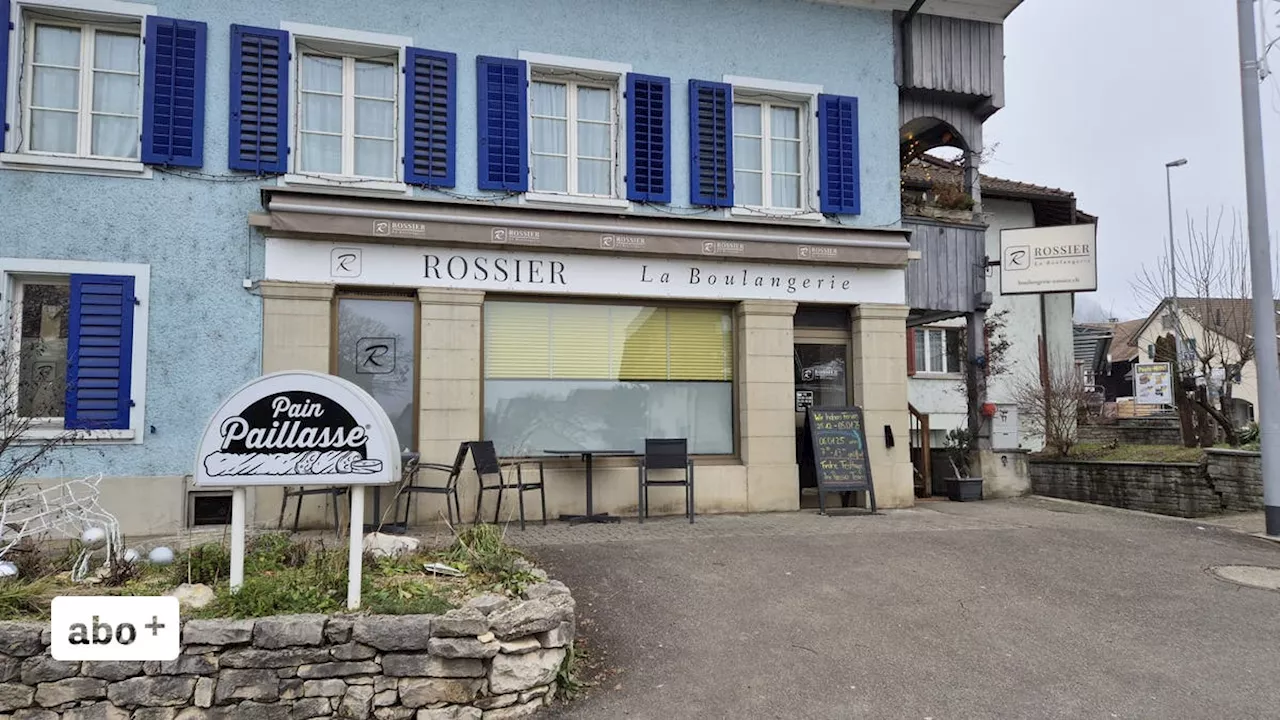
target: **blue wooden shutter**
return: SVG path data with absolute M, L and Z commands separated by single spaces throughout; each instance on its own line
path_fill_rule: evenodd
M 690 130 L 691 204 L 725 207 L 733 205 L 732 110 L 732 87 L 728 84 L 704 81 L 690 80 Z
M 820 171 L 820 211 L 827 214 L 860 214 L 860 179 L 858 105 L 858 98 L 823 94 L 818 96 L 818 110 Z
M 233 24 L 231 28 L 229 168 L 236 170 L 244 170 L 262 174 L 286 172 L 288 155 L 288 85 L 289 37 L 286 31 L 251 27 Z
M 478 188 L 488 190 L 505 190 L 511 192 L 525 192 L 528 188 L 527 90 L 526 75 L 526 62 L 519 60 L 479 56 L 477 60 L 478 151 Z
M 670 82 L 669 78 L 629 73 L 627 79 L 628 121 L 628 149 L 627 196 L 631 201 L 668 203 L 671 199 L 669 151 L 670 147 Z
M 9 0 L 0 0 L 0 152 L 7 150 L 5 143 L 7 128 L 8 130 L 6 107 L 9 49 L 9 38 L 11 33 L 10 20 L 11 5 Z
M 143 163 L 192 167 L 202 167 L 203 149 L 207 25 L 203 22 L 148 16 L 146 20 L 144 82 L 141 159 Z
M 65 426 L 70 429 L 127 429 L 129 425 L 134 304 L 134 278 L 127 276 L 71 275 L 66 383 Z
M 453 188 L 455 182 L 454 162 L 456 129 L 455 116 L 455 98 L 456 54 L 413 48 L 408 48 L 406 52 L 405 83 L 405 137 L 404 178 L 406 183 Z

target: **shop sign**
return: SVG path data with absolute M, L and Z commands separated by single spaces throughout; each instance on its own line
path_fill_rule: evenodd
M 1135 364 L 1133 369 L 1135 386 L 1134 399 L 1135 404 L 1144 405 L 1173 405 L 1171 362 L 1163 363 L 1141 363 Z
M 220 487 L 280 485 L 376 485 L 393 483 L 399 479 L 400 455 L 395 431 L 384 410 L 362 388 L 334 376 L 302 371 L 269 374 L 248 383 L 227 399 L 211 418 L 201 439 L 193 482 L 198 487 Z
M 753 262 L 715 258 L 670 258 L 616 254 L 579 255 L 506 248 L 486 250 L 398 245 L 332 244 L 305 240 L 268 238 L 266 250 L 266 279 L 283 281 L 470 290 L 592 296 L 617 296 L 721 300 L 780 300 L 848 305 L 866 303 L 904 304 L 905 280 L 903 269 Z M 629 236 L 607 236 L 612 249 L 634 249 L 644 238 Z M 733 252 L 721 243 L 712 243 L 717 254 Z
M 1000 292 L 1004 295 L 1095 291 L 1097 286 L 1096 243 L 1096 224 L 1082 224 L 1036 228 L 1008 229 L 1001 231 Z
M 795 412 L 803 412 L 814 405 L 814 391 L 810 390 L 795 390 Z

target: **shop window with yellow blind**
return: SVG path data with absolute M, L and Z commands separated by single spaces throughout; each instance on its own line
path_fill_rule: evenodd
M 484 315 L 485 435 L 504 456 L 537 456 L 547 449 L 643 449 L 645 438 L 687 438 L 693 454 L 728 454 L 733 452 L 732 392 L 733 354 L 731 313 L 728 309 L 701 307 L 658 307 L 607 304 L 486 301 Z

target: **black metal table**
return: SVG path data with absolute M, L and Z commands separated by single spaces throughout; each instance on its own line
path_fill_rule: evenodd
M 581 457 L 585 466 L 586 494 L 586 514 L 563 514 L 558 518 L 562 521 L 567 521 L 572 524 L 581 522 L 592 523 L 610 523 L 619 522 L 621 518 L 604 513 L 595 513 L 593 507 L 593 457 L 625 457 L 638 455 L 634 450 L 561 450 L 547 449 L 542 451 L 548 455 L 569 456 L 577 455 Z

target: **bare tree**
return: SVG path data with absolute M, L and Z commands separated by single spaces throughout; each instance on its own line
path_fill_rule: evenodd
M 0 499 L 8 498 L 22 480 L 32 478 L 54 460 L 56 448 L 71 442 L 80 434 L 76 431 L 64 429 L 61 422 L 51 423 L 46 417 L 62 414 L 61 401 L 65 394 L 65 384 L 58 366 L 42 362 L 48 341 L 37 333 L 27 333 L 35 337 L 25 337 L 22 328 L 24 319 L 20 310 L 15 308 L 7 313 L 8 322 L 0 325 Z
M 1046 449 L 1058 456 L 1068 456 L 1077 443 L 1079 417 L 1088 405 L 1090 387 L 1070 356 L 1055 355 L 1048 365 L 1047 377 L 1033 371 L 1024 371 L 1017 380 L 1014 390 L 1015 402 L 1018 408 L 1020 424 L 1032 433 L 1043 435 Z
M 1233 419 L 1233 383 L 1255 356 L 1250 300 L 1252 296 L 1247 239 L 1239 213 L 1231 213 L 1228 226 L 1225 210 L 1220 210 L 1215 217 L 1207 210 L 1202 223 L 1198 223 L 1188 214 L 1186 239 L 1175 243 L 1176 270 L 1181 312 L 1193 318 L 1204 332 L 1193 333 L 1180 317 L 1174 319 L 1185 339 L 1193 337 L 1195 343 L 1185 342 L 1181 359 L 1170 353 L 1163 360 L 1173 361 L 1178 371 L 1179 394 L 1189 399 L 1189 403 L 1178 403 L 1180 414 L 1207 415 L 1230 444 L 1238 444 L 1238 429 Z M 1136 295 L 1154 308 L 1170 296 L 1168 254 L 1151 266 L 1144 265 L 1132 283 Z M 1184 431 L 1184 441 L 1190 446 L 1198 440 L 1202 443 L 1209 433 L 1184 417 L 1183 424 L 1192 426 L 1190 432 Z

